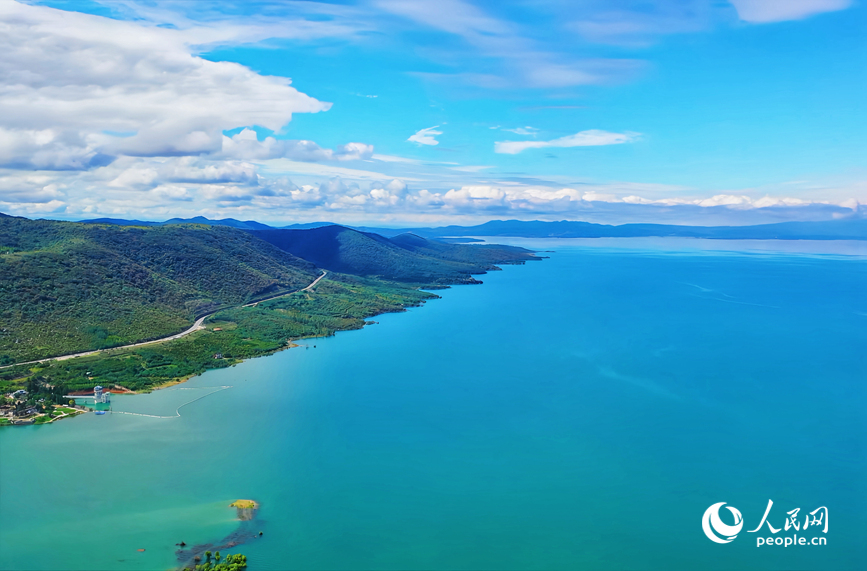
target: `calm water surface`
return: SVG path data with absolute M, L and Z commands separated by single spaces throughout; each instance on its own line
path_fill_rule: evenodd
M 867 522 L 867 258 L 862 245 L 802 247 L 799 251 L 744 243 L 650 239 L 625 241 L 515 241 L 553 252 L 547 260 L 486 275 L 484 285 L 455 287 L 421 309 L 375 318 L 380 324 L 201 376 L 177 388 L 147 395 L 115 397 L 114 410 L 173 416 L 178 406 L 230 385 L 180 409 L 180 417 L 164 419 L 127 415 L 87 415 L 46 427 L 0 429 L 0 569 L 170 569 L 176 564 L 174 543 L 217 540 L 237 528 L 229 501 L 248 497 L 262 502 L 256 525 L 265 535 L 235 550 L 248 554 L 251 571 L 292 569 L 866 569 Z M 769 522 L 780 528 L 789 509 L 830 508 L 827 546 L 756 548 L 754 533 L 769 499 L 775 501 Z M 724 500 L 743 512 L 745 531 L 729 545 L 714 544 L 701 532 L 701 516 L 708 506 Z

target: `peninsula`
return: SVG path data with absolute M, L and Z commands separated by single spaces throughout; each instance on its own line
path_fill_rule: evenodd
M 183 381 L 210 369 L 221 368 L 296 345 L 299 340 L 363 327 L 373 315 L 402 311 L 439 297 L 429 290 L 457 284 L 481 284 L 475 276 L 499 269 L 496 264 L 517 264 L 540 259 L 529 250 L 506 246 L 449 244 L 408 234 L 388 238 L 335 225 L 305 230 L 246 230 L 223 226 L 185 223 L 156 226 L 125 226 L 25 219 L 0 214 L 0 393 L 4 394 L 5 423 L 48 416 L 68 402 L 61 397 L 99 385 L 111 391 L 144 391 Z

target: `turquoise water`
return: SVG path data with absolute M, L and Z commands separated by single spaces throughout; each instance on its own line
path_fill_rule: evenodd
M 865 569 L 867 524 L 867 258 L 858 243 L 837 253 L 827 244 L 786 252 L 761 252 L 762 244 L 659 240 L 583 241 L 521 241 L 552 252 L 549 259 L 484 276 L 485 285 L 454 287 L 420 309 L 376 318 L 378 324 L 197 378 L 179 387 L 147 395 L 114 397 L 113 409 L 172 418 L 91 414 L 45 426 L 0 429 L 0 569 L 168 569 L 175 565 L 174 544 L 217 540 L 237 528 L 229 501 L 251 497 L 262 504 L 255 526 L 265 534 L 235 550 L 248 554 L 251 571 L 296 569 Z M 827 546 L 757 548 L 753 533 L 770 498 L 774 500 L 770 523 L 781 528 L 787 510 L 829 507 Z M 712 544 L 701 531 L 701 516 L 709 505 L 723 500 L 743 512 L 745 531 L 729 545 Z

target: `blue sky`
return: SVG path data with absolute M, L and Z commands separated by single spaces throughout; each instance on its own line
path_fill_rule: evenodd
M 850 0 L 625 1 L 471 3 L 459 1 L 334 3 L 290 2 L 7 2 L 0 10 L 0 25 L 7 25 L 0 89 L 0 212 L 75 219 L 105 216 L 152 219 L 198 215 L 290 223 L 317 220 L 386 225 L 472 223 L 495 218 L 730 224 L 863 216 L 867 202 L 867 121 L 863 103 L 867 98 L 867 9 Z

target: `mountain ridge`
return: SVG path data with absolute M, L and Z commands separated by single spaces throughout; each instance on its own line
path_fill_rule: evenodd
M 404 233 L 411 233 L 428 238 L 442 238 L 456 236 L 504 236 L 542 238 L 641 237 L 688 237 L 712 239 L 849 240 L 867 240 L 867 218 L 852 217 L 837 220 L 823 221 L 796 221 L 744 226 L 705 226 L 635 223 L 616 225 L 602 224 L 580 221 L 544 221 L 494 220 L 475 226 L 461 226 L 385 228 L 378 227 L 342 225 L 355 230 L 391 237 Z M 214 225 L 224 225 L 247 230 L 312 229 L 338 224 L 326 222 L 299 223 L 277 227 L 253 221 L 239 221 L 234 219 L 210 220 L 202 216 L 189 219 L 174 218 L 163 222 L 150 222 L 106 218 L 81 221 L 85 223 L 104 223 L 122 225 L 160 225 L 184 223 L 196 223 Z
M 182 223 L 143 226 L 26 219 L 0 214 L 0 365 L 123 345 L 170 336 L 187 328 L 195 318 L 218 309 L 234 307 L 308 286 L 323 268 L 347 274 L 399 281 L 404 289 L 480 282 L 471 276 L 498 269 L 494 263 L 520 263 L 535 258 L 529 250 L 505 246 L 480 247 L 434 243 L 420 236 L 411 244 L 338 226 L 303 229 L 250 230 L 218 224 Z

